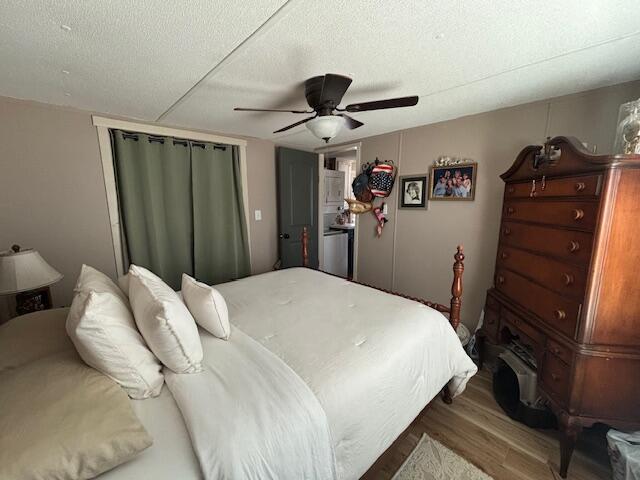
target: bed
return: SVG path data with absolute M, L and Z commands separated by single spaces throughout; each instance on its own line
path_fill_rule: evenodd
M 132 460 L 98 477 L 104 480 L 138 479 L 261 478 L 294 478 L 296 470 L 269 471 L 265 464 L 222 476 L 218 456 L 234 457 L 240 449 L 251 449 L 257 436 L 261 441 L 254 448 L 276 448 L 271 454 L 291 457 L 280 463 L 295 465 L 297 444 L 318 442 L 312 450 L 321 453 L 323 443 L 330 442 L 330 458 L 316 459 L 322 469 L 313 474 L 317 478 L 356 479 L 363 475 L 440 391 L 447 402 L 460 393 L 477 369 L 462 348 L 452 325 L 458 326 L 461 305 L 463 256 L 460 248 L 455 257 L 451 304 L 446 306 L 386 292 L 304 267 L 280 270 L 216 286 L 226 300 L 233 329 L 229 341 L 222 341 L 201 330 L 205 372 L 193 375 L 165 373 L 167 383 L 158 398 L 131 400 L 132 408 L 153 439 L 153 445 Z M 298 420 L 298 407 L 287 397 L 306 404 Z M 303 234 L 303 259 L 307 264 L 306 239 Z M 308 433 L 300 433 L 304 422 Z

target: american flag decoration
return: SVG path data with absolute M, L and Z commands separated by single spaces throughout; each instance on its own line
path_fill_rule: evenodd
M 388 197 L 390 194 L 394 184 L 395 177 L 393 164 L 388 161 L 381 163 L 376 159 L 376 164 L 373 168 L 370 176 L 369 183 L 370 190 L 373 195 L 377 197 Z

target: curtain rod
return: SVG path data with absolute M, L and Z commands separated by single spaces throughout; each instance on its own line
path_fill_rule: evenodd
M 164 144 L 165 140 L 171 138 L 173 145 L 181 145 L 187 147 L 189 143 L 193 146 L 205 149 L 207 144 L 212 145 L 214 149 L 226 151 L 227 145 L 212 143 L 214 142 L 199 142 L 187 140 L 179 139 L 171 137 L 161 137 L 144 134 L 142 135 L 147 135 L 147 138 L 150 143 L 156 142 L 159 143 Z M 124 139 L 131 139 L 135 141 L 139 141 L 139 133 L 120 131 Z

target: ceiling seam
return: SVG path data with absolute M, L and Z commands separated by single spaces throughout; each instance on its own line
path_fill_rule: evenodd
M 247 44 L 275 21 L 276 17 L 280 17 L 288 7 L 297 1 L 295 0 L 286 0 L 286 2 L 282 5 L 259 26 L 248 36 L 217 63 L 211 69 L 172 104 L 156 119 L 156 122 L 160 122 L 180 104 L 185 100 L 201 85 L 211 76 L 219 70 Z
M 419 95 L 420 98 L 428 97 L 454 90 L 460 88 L 477 83 L 506 74 L 537 65 L 578 53 L 594 48 L 613 43 L 640 35 L 640 30 L 626 35 L 603 41 L 595 44 L 573 50 L 533 62 L 515 67 L 465 83 L 443 89 L 437 91 Z
M 626 35 L 602 41 L 598 43 L 546 58 L 538 61 L 515 67 L 465 83 L 433 92 L 419 95 L 419 98 L 423 98 L 433 96 L 487 80 L 493 78 L 529 67 L 542 64 L 546 62 L 561 58 L 605 45 L 613 43 L 640 35 L 640 30 Z M 301 131 L 295 130 L 291 132 L 280 136 L 272 137 L 271 141 L 275 143 L 289 137 L 297 135 Z M 370 136 L 375 136 L 390 133 L 394 133 L 395 131 L 377 133 Z M 361 140 L 368 137 L 357 137 L 354 141 Z

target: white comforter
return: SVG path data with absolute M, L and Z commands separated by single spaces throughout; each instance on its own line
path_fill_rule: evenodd
M 329 480 L 336 479 L 335 462 L 332 443 L 325 413 L 308 386 L 280 359 L 246 335 L 234 328 L 229 341 L 220 340 L 201 330 L 204 358 L 204 372 L 196 374 L 176 374 L 165 368 L 165 379 L 182 413 L 205 479 L 210 480 L 267 479 L 292 479 Z
M 438 312 L 421 304 L 308 269 L 289 269 L 261 275 L 217 286 L 227 301 L 231 322 L 284 361 L 314 392 L 327 417 L 335 453 L 338 479 L 358 479 L 390 445 L 428 403 L 448 383 L 454 396 L 462 392 L 468 379 L 478 370 L 463 350 L 455 333 L 444 316 Z

